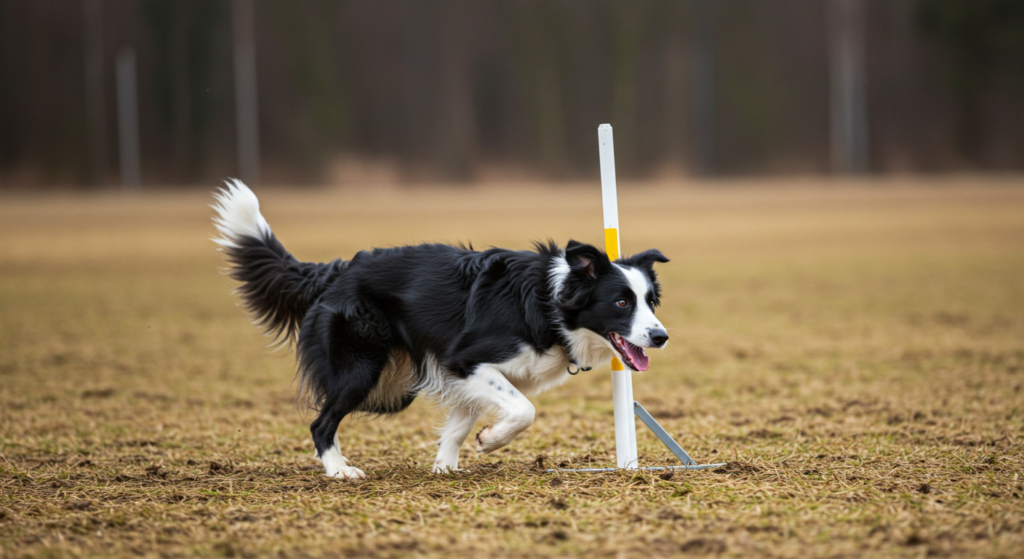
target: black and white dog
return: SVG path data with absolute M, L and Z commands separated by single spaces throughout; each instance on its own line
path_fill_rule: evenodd
M 326 263 L 300 263 L 281 245 L 260 213 L 257 197 L 240 181 L 231 181 L 216 194 L 216 226 L 221 236 L 215 240 L 226 254 L 247 308 L 266 331 L 296 345 L 300 381 L 320 413 L 311 426 L 314 445 L 329 477 L 364 478 L 364 472 L 348 464 L 339 447 L 337 431 L 341 419 L 354 412 L 389 415 L 402 411 L 419 395 L 432 396 L 451 409 L 442 432 L 433 472 L 458 470 L 459 449 L 481 414 L 493 420 L 475 436 L 476 451 L 491 452 L 508 444 L 534 421 L 535 408 L 527 397 L 565 382 L 572 368 L 588 369 L 618 356 L 632 370 L 646 371 L 649 360 L 643 348 L 663 348 L 669 337 L 653 311 L 659 303 L 659 287 L 652 264 L 669 261 L 654 249 L 612 262 L 597 248 L 570 240 L 564 251 L 552 243 L 536 245 L 536 252 L 495 249 L 477 251 L 437 243 L 358 252 L 351 260 Z

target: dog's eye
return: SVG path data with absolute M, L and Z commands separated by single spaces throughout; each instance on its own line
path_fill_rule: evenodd
M 621 307 L 619 308 L 624 308 L 628 306 L 628 302 L 624 299 L 621 299 L 615 302 L 616 306 Z

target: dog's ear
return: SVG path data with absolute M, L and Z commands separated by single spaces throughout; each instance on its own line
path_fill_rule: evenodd
M 653 269 L 654 262 L 665 263 L 670 261 L 657 249 L 648 249 L 650 250 L 635 254 L 627 258 L 619 259 L 617 262 L 623 265 L 635 268 L 642 271 L 650 281 L 653 289 L 653 304 L 656 308 L 660 303 L 660 285 L 657 279 L 657 275 Z
M 598 273 L 604 269 L 610 263 L 607 256 L 599 251 L 596 247 L 570 240 L 566 246 L 565 255 L 566 260 L 570 268 L 570 273 L 575 273 L 590 279 L 596 279 Z
M 565 258 L 569 268 L 569 272 L 562 284 L 556 304 L 564 311 L 570 311 L 582 309 L 587 305 L 597 285 L 597 278 L 608 272 L 611 266 L 608 256 L 593 246 L 570 240 L 566 246 L 565 253 Z
M 650 249 L 643 252 L 635 254 L 627 258 L 621 259 L 617 262 L 630 266 L 638 268 L 644 268 L 652 271 L 654 262 L 662 263 L 666 263 L 670 261 L 657 249 Z

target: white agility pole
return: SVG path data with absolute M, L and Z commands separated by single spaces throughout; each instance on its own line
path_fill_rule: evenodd
M 724 463 L 698 465 L 682 448 L 634 398 L 631 374 L 618 358 L 613 357 L 611 367 L 616 448 L 616 468 L 630 470 L 646 470 L 703 469 L 722 467 Z M 613 134 L 611 124 L 601 124 L 598 129 L 606 253 L 613 262 L 620 257 L 620 249 Z M 684 465 L 678 466 L 639 468 L 634 415 L 640 419 Z M 545 470 L 549 472 L 570 472 L 591 473 L 615 471 L 613 468 L 568 469 L 560 468 Z
M 616 467 L 635 470 L 638 466 L 638 458 L 633 407 L 633 393 L 631 372 L 626 370 L 622 362 L 617 358 L 613 358 L 611 364 L 616 447 Z M 606 251 L 610 260 L 617 260 L 620 256 L 619 227 L 617 204 L 617 194 L 613 134 L 611 124 L 601 124 L 598 129 L 604 225 Z

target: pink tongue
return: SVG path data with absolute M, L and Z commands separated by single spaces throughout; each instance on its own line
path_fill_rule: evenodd
M 637 369 L 639 371 L 646 371 L 649 366 L 649 358 L 641 348 L 637 347 L 623 339 L 625 349 L 632 363 Z

